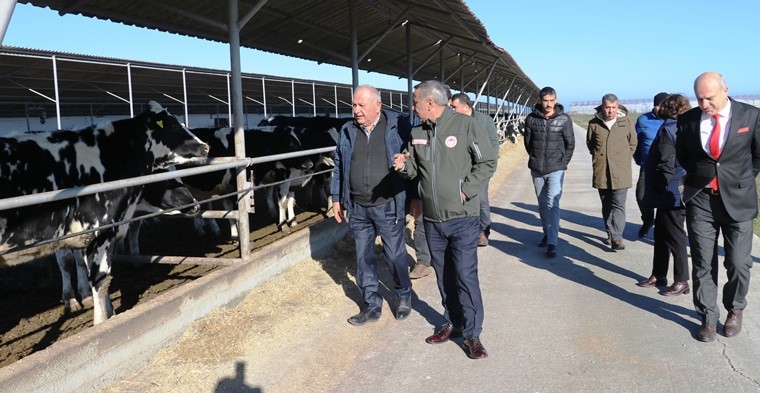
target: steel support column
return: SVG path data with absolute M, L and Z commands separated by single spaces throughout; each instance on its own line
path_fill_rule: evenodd
M 238 0 L 228 0 L 229 12 L 229 25 L 230 61 L 231 71 L 233 119 L 231 123 L 235 131 L 235 158 L 242 159 L 246 157 L 245 148 L 245 138 L 243 124 L 243 103 L 240 49 L 240 27 L 238 23 Z M 238 220 L 238 227 L 240 254 L 242 260 L 250 261 L 250 238 L 248 213 L 250 205 L 249 199 L 251 195 L 246 196 L 241 193 L 238 200 L 238 211 L 240 212 Z M 241 192 L 248 188 L 246 175 L 247 171 L 245 167 L 239 167 L 236 172 L 237 190 Z

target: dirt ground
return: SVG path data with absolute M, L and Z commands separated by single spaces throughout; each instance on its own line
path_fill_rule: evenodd
M 0 269 L 0 361 L 1 368 L 33 353 L 45 349 L 57 341 L 73 335 L 92 326 L 93 311 L 91 306 L 77 312 L 65 313 L 61 300 L 61 278 L 55 258 L 51 255 L 37 260 L 6 268 Z M 220 267 L 215 266 L 114 263 L 112 270 L 113 279 L 110 288 L 110 295 L 116 314 L 121 313 L 166 291 L 202 276 Z M 199 236 L 193 229 L 192 220 L 171 218 L 161 221 L 146 221 L 141 230 L 140 237 L 141 252 L 146 255 L 200 256 L 230 258 L 239 257 L 237 243 L 210 236 Z M 274 224 L 261 225 L 272 221 L 264 213 L 258 213 L 251 216 L 251 231 L 252 249 L 258 249 L 287 235 L 278 230 Z M 297 217 L 300 230 L 325 218 L 322 214 L 302 210 Z M 228 229 L 227 223 L 219 221 L 222 232 Z
M 255 336 L 257 345 L 265 345 L 269 340 L 292 331 L 298 324 L 323 312 L 313 307 L 304 310 L 299 298 L 317 290 L 321 299 L 328 293 L 333 293 L 334 298 L 358 297 L 353 280 L 353 240 L 345 239 L 337 244 L 331 255 L 322 260 L 295 266 L 280 279 L 254 290 L 238 307 L 221 309 L 193 325 L 172 353 L 160 355 L 168 358 L 156 362 L 209 362 L 236 354 L 219 352 L 239 347 L 229 343 L 235 339 L 244 345 Z M 92 325 L 92 307 L 65 315 L 60 299 L 60 275 L 53 256 L 0 270 L 0 368 L 10 364 L 32 353 L 45 349 L 57 341 L 76 334 Z M 116 313 L 121 313 L 164 292 L 200 277 L 219 267 L 209 266 L 117 263 L 112 267 L 113 279 L 109 290 Z M 169 255 L 238 257 L 236 243 L 195 235 L 191 220 L 169 219 L 162 222 L 149 222 L 144 225 L 140 237 L 141 251 L 147 255 Z M 526 154 L 520 142 L 502 144 L 498 172 L 491 181 L 491 188 L 504 186 L 504 179 Z M 272 221 L 261 212 L 251 218 L 253 250 L 287 236 L 272 225 L 256 227 L 256 223 Z M 325 218 L 321 213 L 303 211 L 298 214 L 299 228 L 303 229 Z M 146 391 L 144 386 L 135 390 L 123 386 L 112 391 Z M 240 332 L 219 334 L 220 329 Z M 283 303 L 291 312 L 282 313 Z M 276 284 L 280 280 L 287 280 L 288 285 Z M 256 333 L 241 326 L 255 327 Z M 242 323 L 253 318 L 256 324 Z M 276 318 L 269 315 L 278 309 Z M 223 346 L 213 338 L 225 341 Z M 327 305 L 331 299 L 323 299 Z M 221 324 L 218 318 L 226 318 Z

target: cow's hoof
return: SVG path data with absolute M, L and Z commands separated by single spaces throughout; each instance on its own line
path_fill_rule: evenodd
M 63 311 L 66 315 L 74 311 L 78 311 L 81 310 L 79 303 L 76 299 L 70 299 L 63 302 Z
M 287 234 L 291 232 L 291 227 L 285 224 L 280 224 L 282 225 L 278 225 L 280 231 Z
M 93 297 L 91 296 L 89 296 L 82 299 L 81 304 L 83 308 L 93 307 L 94 303 Z

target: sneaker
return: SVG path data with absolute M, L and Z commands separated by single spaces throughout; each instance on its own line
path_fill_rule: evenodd
M 418 279 L 429 275 L 433 272 L 433 268 L 431 266 L 420 264 L 422 263 L 417 263 L 413 270 L 411 271 L 409 275 L 410 279 Z
M 556 249 L 556 245 L 550 244 L 549 244 L 545 253 L 546 257 L 551 258 L 552 258 L 556 257 L 557 253 Z

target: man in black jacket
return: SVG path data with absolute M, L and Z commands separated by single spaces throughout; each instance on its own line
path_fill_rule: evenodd
M 560 216 L 560 209 L 559 205 L 565 171 L 572 157 L 575 145 L 575 140 L 572 119 L 564 112 L 562 104 L 557 103 L 557 93 L 552 87 L 544 87 L 539 93 L 539 101 L 526 119 L 525 126 L 524 144 L 529 155 L 528 165 L 530 169 L 538 202 L 539 212 L 543 229 L 543 239 L 537 244 L 541 247 L 546 247 L 545 256 L 550 257 L 555 257 L 557 252 L 557 245 Z

